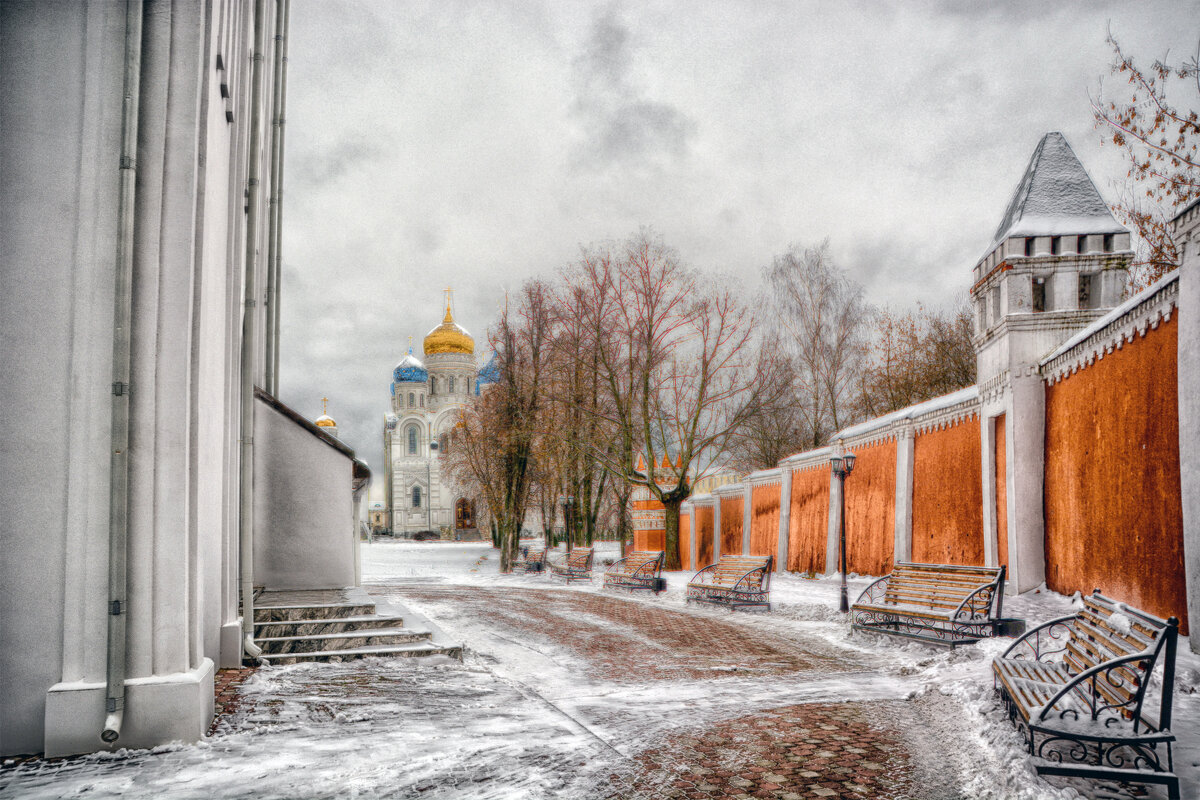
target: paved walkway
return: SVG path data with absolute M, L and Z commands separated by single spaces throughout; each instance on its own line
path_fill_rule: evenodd
M 471 624 L 473 638 L 509 643 L 508 658 L 502 651 L 494 657 L 517 667 L 516 678 L 542 701 L 553 705 L 622 757 L 580 785 L 578 797 L 637 798 L 918 798 L 930 800 L 964 797 L 957 785 L 958 756 L 946 752 L 936 701 L 906 702 L 883 690 L 880 701 L 787 703 L 788 695 L 804 684 L 838 694 L 838 676 L 857 685 L 874 681 L 866 662 L 817 638 L 803 643 L 756 625 L 740 624 L 746 616 L 702 609 L 675 610 L 608 594 L 555 590 L 445 586 L 374 587 L 372 593 L 418 606 L 441 622 Z M 521 672 L 520 647 L 536 654 L 528 672 Z M 552 659 L 562 675 L 540 661 Z

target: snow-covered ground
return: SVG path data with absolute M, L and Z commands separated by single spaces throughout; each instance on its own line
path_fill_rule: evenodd
M 1063 800 L 1082 796 L 1073 788 L 1040 780 L 993 695 L 990 661 L 1008 645 L 1001 639 L 951 651 L 885 637 L 850 635 L 838 606 L 838 582 L 786 574 L 773 577 L 771 614 L 737 613 L 685 605 L 683 589 L 688 573 L 667 573 L 668 590 L 661 595 L 630 600 L 702 615 L 808 644 L 815 651 L 836 653 L 854 668 L 839 672 L 617 684 L 586 676 L 576 655 L 565 648 L 513 637 L 491 620 L 439 603 L 408 603 L 468 647 L 464 663 L 443 659 L 370 659 L 351 663 L 263 668 L 243 688 L 249 704 L 213 736 L 200 743 L 13 766 L 0 770 L 0 797 L 45 798 L 256 797 L 260 798 L 389 797 L 482 798 L 593 797 L 602 778 L 648 745 L 707 722 L 795 703 L 910 699 L 929 721 L 908 740 L 925 769 L 943 769 L 956 797 L 1013 800 Z M 452 585 L 599 591 L 599 579 L 566 587 L 541 575 L 501 575 L 496 552 L 488 544 L 380 542 L 363 546 L 363 580 L 373 592 L 389 597 L 397 586 Z M 1183 796 L 1200 799 L 1200 661 L 1181 641 L 1175 694 L 1176 769 L 1184 781 Z M 1071 611 L 1073 599 L 1043 591 L 1006 599 L 1006 615 L 1025 618 L 1031 625 Z M 599 544 L 596 563 L 617 557 L 614 545 Z M 850 579 L 851 601 L 869 579 Z M 1109 797 L 1105 789 L 1082 783 L 1089 796 Z M 654 714 L 631 714 L 628 709 L 649 707 Z

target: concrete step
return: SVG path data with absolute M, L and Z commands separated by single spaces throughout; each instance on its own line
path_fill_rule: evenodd
M 287 665 L 305 662 L 338 662 L 369 657 L 419 657 L 437 655 L 443 655 L 462 660 L 462 645 L 441 646 L 427 641 L 419 641 L 394 645 L 383 645 L 349 649 L 265 655 L 260 657 L 263 663 L 275 665 Z
M 380 646 L 398 645 L 416 642 L 428 642 L 433 635 L 428 631 L 416 631 L 400 627 L 346 631 L 308 635 L 291 635 L 276 637 L 256 638 L 256 642 L 267 655 L 296 654 L 342 650 L 355 650 Z
M 362 615 L 327 619 L 301 619 L 297 620 L 255 623 L 255 639 L 328 634 L 349 631 L 403 627 L 404 623 L 403 618 L 372 615 Z
M 375 613 L 375 604 L 351 603 L 333 603 L 329 604 L 279 605 L 256 605 L 254 609 L 255 623 L 270 622 L 345 618 L 350 617 L 370 616 Z

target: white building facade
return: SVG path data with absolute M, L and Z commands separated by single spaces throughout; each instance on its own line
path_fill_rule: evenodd
M 0 278 L 0 399 L 10 424 L 0 449 L 0 707 L 0 754 L 61 755 L 200 739 L 212 720 L 214 672 L 253 655 L 253 588 L 344 586 L 357 580 L 353 515 L 370 475 L 351 450 L 274 399 L 275 382 L 283 88 L 288 0 L 50 3 L 12 1 L 0 5 L 0 130 L 2 259 Z

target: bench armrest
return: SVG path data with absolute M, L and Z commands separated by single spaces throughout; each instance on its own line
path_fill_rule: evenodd
M 870 603 L 876 603 L 883 600 L 885 596 L 889 580 L 891 576 L 888 575 L 878 579 L 866 587 L 855 602 L 855 605 L 862 604 L 864 600 Z
M 1028 658 L 1032 655 L 1032 660 L 1040 662 L 1046 660 L 1045 657 L 1065 651 L 1072 629 L 1070 624 L 1078 617 L 1076 613 L 1046 622 L 1020 636 L 999 658 Z M 1059 643 L 1059 647 L 1052 646 Z
M 751 583 L 757 583 L 757 591 L 767 592 L 769 587 L 769 581 L 770 571 L 765 567 L 757 567 L 743 574 L 734 585 L 731 591 L 748 590 L 752 588 Z M 751 581 L 751 577 L 759 574 L 763 576 L 756 581 Z
M 705 579 L 705 575 L 710 575 L 713 570 L 719 565 L 715 563 L 707 566 L 697 571 L 689 582 L 690 583 L 707 583 L 711 581 Z
M 983 585 L 971 592 L 956 609 L 952 618 L 956 620 L 962 620 L 975 621 L 988 619 L 992 618 L 992 609 L 996 596 L 997 585 L 994 581 Z
M 1063 698 L 1069 695 L 1084 706 L 1093 721 L 1104 711 L 1113 711 L 1125 714 L 1136 722 L 1140 722 L 1142 702 L 1149 676 L 1154 666 L 1156 653 L 1148 651 L 1103 662 L 1078 674 L 1064 685 L 1042 708 L 1036 716 L 1037 721 L 1045 721 L 1050 713 Z M 1113 702 L 1111 698 L 1101 691 L 1106 686 L 1129 694 L 1129 698 L 1121 702 Z M 1064 720 L 1069 714 L 1077 721 L 1080 717 L 1079 709 L 1067 707 L 1059 710 L 1058 717 Z M 1146 678 L 1139 682 L 1134 679 L 1139 672 Z

